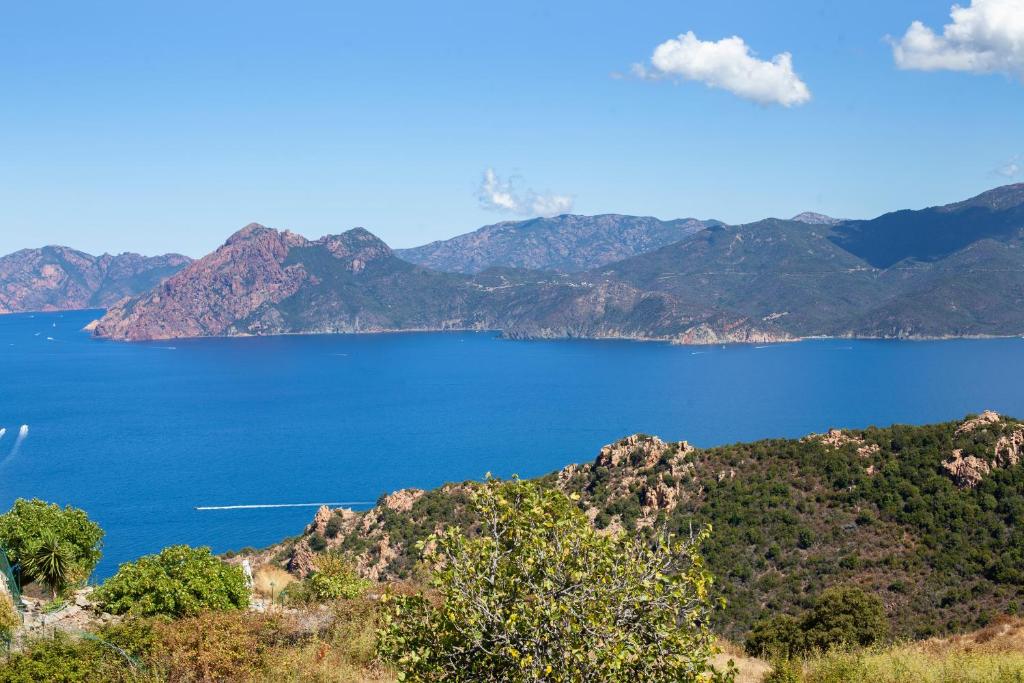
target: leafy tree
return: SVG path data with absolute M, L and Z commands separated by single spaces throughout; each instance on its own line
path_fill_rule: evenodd
M 185 545 L 167 547 L 157 554 L 145 556 L 134 562 L 122 564 L 116 574 L 105 582 L 94 594 L 101 607 L 114 614 L 131 614 L 143 616 L 166 615 L 174 617 L 191 616 L 207 610 L 225 610 L 240 609 L 249 605 L 249 594 L 242 568 L 226 564 L 211 554 L 208 547 L 193 548 Z
M 73 583 L 87 579 L 100 559 L 104 532 L 84 511 L 68 506 L 63 508 L 37 499 L 28 500 L 18 499 L 7 513 L 0 515 L 0 546 L 5 547 L 12 563 L 22 563 L 22 583 L 28 583 L 40 577 L 34 571 L 29 556 L 31 552 L 39 549 L 45 535 L 55 537 L 64 554 L 65 566 L 65 583 Z
M 866 646 L 888 638 L 889 627 L 881 599 L 857 587 L 834 587 L 823 592 L 803 620 L 802 626 L 808 648 L 824 650 L 835 645 Z
M 385 597 L 379 641 L 380 653 L 400 669 L 400 679 L 423 681 L 643 681 L 652 683 L 731 679 L 732 675 L 711 674 L 708 660 L 713 651 L 713 637 L 709 629 L 711 576 L 705 571 L 697 548 L 710 532 L 707 528 L 686 542 L 663 535 L 654 548 L 629 535 L 599 535 L 567 496 L 534 483 L 515 480 L 506 483 L 490 480 L 469 495 L 479 520 L 478 533 L 472 537 L 453 527 L 430 538 L 423 557 L 436 568 L 431 583 L 437 593 L 435 601 L 423 595 Z
M 30 574 L 47 584 L 54 599 L 67 588 L 72 569 L 71 560 L 73 552 L 69 544 L 61 539 L 50 529 L 45 529 L 39 539 L 33 541 L 28 547 L 24 554 L 23 565 Z
M 798 618 L 782 614 L 758 622 L 747 639 L 746 647 L 749 652 L 758 656 L 771 655 L 786 659 L 817 651 L 825 651 L 838 646 L 864 647 L 883 640 L 889 636 L 889 625 L 880 599 L 856 587 L 835 587 L 824 591 L 815 601 L 812 607 Z

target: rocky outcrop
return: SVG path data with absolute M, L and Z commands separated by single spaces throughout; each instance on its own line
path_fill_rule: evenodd
M 190 258 L 177 254 L 149 257 L 131 253 L 95 256 L 61 246 L 48 246 L 37 249 L 25 249 L 0 258 L 0 314 L 25 311 L 52 311 L 108 307 L 124 297 L 142 293 L 183 268 L 190 262 Z
M 866 442 L 862 437 L 848 433 L 843 430 L 834 428 L 823 434 L 812 434 L 804 437 L 803 441 L 817 441 L 834 450 L 840 449 L 848 445 L 853 445 L 856 449 L 857 454 L 861 457 L 867 458 L 880 452 L 881 448 L 878 444 Z
M 964 455 L 963 449 L 955 449 L 949 459 L 943 462 L 942 466 L 950 475 L 956 484 L 962 488 L 972 488 L 978 485 L 991 471 L 992 467 L 988 461 L 973 455 Z
M 592 464 L 570 465 L 558 472 L 555 478 L 558 487 L 568 492 L 575 491 L 580 480 L 587 479 L 599 468 L 609 469 L 608 479 L 612 482 L 608 492 L 608 500 L 613 503 L 635 495 L 641 503 L 641 514 L 636 526 L 642 528 L 652 524 L 660 512 L 673 512 L 682 495 L 682 481 L 695 473 L 694 464 L 687 459 L 696 449 L 685 441 L 667 443 L 656 436 L 635 434 L 602 447 Z M 613 516 L 606 530 L 613 532 L 622 527 L 618 518 Z M 593 521 L 598 513 L 597 508 L 591 507 L 586 510 L 588 517 Z
M 287 561 L 286 566 L 288 571 L 301 578 L 305 578 L 315 570 L 315 554 L 309 544 L 308 539 L 304 538 L 296 542 L 292 548 L 290 556 Z
M 384 497 L 380 504 L 387 508 L 399 512 L 407 512 L 411 510 L 415 502 L 423 496 L 425 491 L 421 489 L 411 488 L 399 490 Z
M 960 438 L 960 443 L 970 444 L 953 450 L 950 456 L 942 463 L 942 467 L 960 488 L 974 488 L 993 471 L 1018 465 L 1024 456 L 1024 427 L 1015 421 L 1008 421 L 994 411 L 987 410 L 977 416 L 967 419 L 958 426 L 954 433 L 954 438 Z
M 1000 423 L 1002 417 L 997 413 L 990 410 L 986 410 L 976 417 L 965 420 L 956 430 L 955 436 L 971 433 L 980 428 Z

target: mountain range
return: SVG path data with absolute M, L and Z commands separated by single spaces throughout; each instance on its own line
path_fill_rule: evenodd
M 416 248 L 396 250 L 395 254 L 406 261 L 437 270 L 461 273 L 477 273 L 491 267 L 503 267 L 570 272 L 587 270 L 671 244 L 712 225 L 723 225 L 720 221 L 689 218 L 665 221 L 650 217 L 625 216 L 612 214 L 588 216 L 570 214 L 515 222 L 504 222 L 483 227 L 475 231 L 446 240 L 433 242 Z
M 628 216 L 565 216 L 496 224 L 443 242 L 395 252 L 363 227 L 316 239 L 252 224 L 235 233 L 216 251 L 190 264 L 185 257 L 132 258 L 161 265 L 126 278 L 42 276 L 53 271 L 41 253 L 79 254 L 62 248 L 18 252 L 0 261 L 0 290 L 7 294 L 7 310 L 108 306 L 108 312 L 94 325 L 97 336 L 130 341 L 193 336 L 369 332 L 411 330 L 497 330 L 511 338 L 635 338 L 690 343 L 767 342 L 813 337 L 928 338 L 1024 334 L 1024 185 L 1009 185 L 948 206 L 892 212 L 871 220 L 844 220 L 813 213 L 734 226 L 711 220 L 682 219 L 674 221 Z M 82 264 L 126 257 L 84 257 L 61 261 Z M 90 287 L 74 287 L 87 278 Z
M 190 258 L 177 254 L 147 257 L 132 253 L 92 255 L 61 246 L 48 246 L 37 249 L 24 249 L 0 258 L 0 314 L 27 311 L 42 311 L 108 307 L 122 298 L 150 290 L 161 281 L 179 271 L 191 262 Z

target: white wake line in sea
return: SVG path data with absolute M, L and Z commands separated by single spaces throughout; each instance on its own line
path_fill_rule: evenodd
M 372 505 L 373 501 L 349 501 L 345 502 L 309 503 L 264 504 L 251 504 L 219 506 L 198 506 L 193 509 L 200 511 L 221 510 L 254 509 L 281 508 L 301 507 L 340 506 L 363 505 Z

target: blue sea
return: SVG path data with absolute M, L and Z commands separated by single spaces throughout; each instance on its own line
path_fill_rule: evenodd
M 315 510 L 311 507 L 212 508 L 328 503 L 367 507 L 384 491 L 494 475 L 537 475 L 593 457 L 603 444 L 637 431 L 705 446 L 843 427 L 946 421 L 988 408 L 1024 417 L 1024 339 L 917 342 L 825 340 L 763 346 L 687 347 L 624 341 L 505 341 L 490 333 L 397 334 L 184 340 L 130 344 L 94 340 L 80 329 L 101 312 L 0 315 L 0 458 L 0 508 L 7 509 L 16 497 L 34 497 L 82 507 L 108 531 L 98 577 L 111 574 L 119 563 L 176 543 L 211 546 L 215 551 L 267 545 L 300 532 Z

